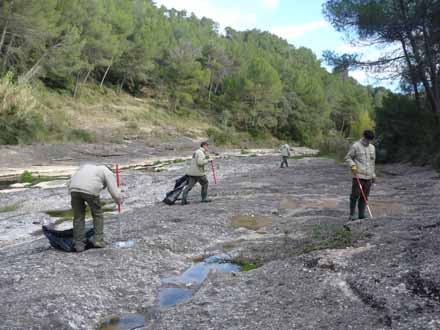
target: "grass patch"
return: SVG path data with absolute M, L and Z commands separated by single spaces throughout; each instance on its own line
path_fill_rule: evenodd
M 30 171 L 25 170 L 20 176 L 20 183 L 32 183 L 34 182 L 36 178 L 34 177 L 32 172 Z
M 258 268 L 262 266 L 263 264 L 263 260 L 257 257 L 258 258 L 253 258 L 253 259 L 241 256 L 238 256 L 232 259 L 232 263 L 236 264 L 236 265 L 240 266 L 240 271 L 244 272 L 253 270 Z
M 326 249 L 340 249 L 348 247 L 352 245 L 357 241 L 365 237 L 363 235 L 358 233 L 354 233 L 346 227 L 342 227 L 337 225 L 318 225 L 313 225 L 311 234 L 312 242 L 306 245 L 303 249 L 303 253 L 308 253 L 314 251 Z
M 26 183 L 37 184 L 43 182 L 47 182 L 57 180 L 69 179 L 67 178 L 69 177 L 63 176 L 50 177 L 44 176 L 34 176 L 34 174 L 30 171 L 26 170 L 20 175 L 19 182 L 22 183 Z
M 18 203 L 14 204 L 13 204 L 2 207 L 0 207 L 0 213 L 4 213 L 16 211 L 19 207 L 21 205 Z

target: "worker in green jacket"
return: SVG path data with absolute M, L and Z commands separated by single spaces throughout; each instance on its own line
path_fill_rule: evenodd
M 100 193 L 103 189 L 107 188 L 114 201 L 118 204 L 122 204 L 122 195 L 117 185 L 115 175 L 107 166 L 103 165 L 86 164 L 81 166 L 77 172 L 72 177 L 69 184 L 69 189 L 71 196 L 71 204 L 74 216 L 73 223 L 74 245 L 76 251 L 80 252 L 84 251 L 86 243 L 85 230 L 86 203 L 89 207 L 93 218 L 93 224 L 95 233 L 93 243 L 94 247 L 101 248 L 105 246 L 103 228 L 103 213 L 100 201 Z
M 187 198 L 189 191 L 193 188 L 196 183 L 198 183 L 202 186 L 201 193 L 202 202 L 210 202 L 211 200 L 207 199 L 208 191 L 208 180 L 205 174 L 205 165 L 209 163 L 208 148 L 208 142 L 202 142 L 199 149 L 195 151 L 192 157 L 191 163 L 189 167 L 186 172 L 186 174 L 188 177 L 188 184 L 184 189 L 182 195 L 182 205 L 188 204 Z
M 350 166 L 353 177 L 352 182 L 352 191 L 350 197 L 350 215 L 349 220 L 356 220 L 355 216 L 356 204 L 358 204 L 358 215 L 359 219 L 365 219 L 365 214 L 366 204 L 360 190 L 358 178 L 367 199 L 369 195 L 372 183 L 374 183 L 376 178 L 375 169 L 375 162 L 376 158 L 374 145 L 371 143 L 374 139 L 374 133 L 370 130 L 365 130 L 363 133 L 363 138 L 352 145 L 345 159 L 349 166 Z
M 281 145 L 279 150 L 281 154 L 282 158 L 282 161 L 280 165 L 280 168 L 283 168 L 284 166 L 288 167 L 288 159 L 290 156 L 291 155 L 290 150 L 290 146 L 286 143 L 282 145 Z

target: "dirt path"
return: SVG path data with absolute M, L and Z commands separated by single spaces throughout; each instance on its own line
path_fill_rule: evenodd
M 371 198 L 375 219 L 349 224 L 350 231 L 342 227 L 346 221 L 350 181 L 347 169 L 331 160 L 319 158 L 306 158 L 293 161 L 288 169 L 278 169 L 279 158 L 271 155 L 256 157 L 228 156 L 217 160 L 219 185 L 210 184 L 211 204 L 199 203 L 199 187 L 195 188 L 190 197 L 191 204 L 187 206 L 167 206 L 157 201 L 182 172 L 183 163 L 162 172 L 124 171 L 122 178 L 128 199 L 119 220 L 116 214 L 106 214 L 105 237 L 109 243 L 119 240 L 118 220 L 123 224 L 123 238 L 135 240 L 135 247 L 128 249 L 105 248 L 77 254 L 60 252 L 50 248 L 46 239 L 6 248 L 0 251 L 0 295 L 3 301 L 0 305 L 1 329 L 97 329 L 100 323 L 109 316 L 136 313 L 145 317 L 145 326 L 140 329 L 210 329 L 440 329 L 440 250 L 438 206 L 440 182 L 437 174 L 428 169 L 402 166 L 382 167 L 378 185 L 374 188 Z M 226 253 L 237 263 L 254 264 L 259 268 L 247 272 L 229 273 L 212 272 L 200 286 L 188 286 L 193 292 L 193 297 L 171 308 L 158 308 L 158 295 L 163 277 L 180 274 L 197 260 Z M 17 222 L 29 217 L 44 223 L 48 208 L 65 208 L 69 202 L 65 188 L 33 190 L 2 195 L 1 205 L 19 202 Z

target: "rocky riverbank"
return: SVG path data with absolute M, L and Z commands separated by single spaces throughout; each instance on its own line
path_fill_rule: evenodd
M 107 212 L 105 231 L 109 247 L 77 254 L 60 252 L 51 248 L 46 239 L 22 239 L 12 244 L 2 237 L 3 247 L 0 251 L 0 314 L 2 321 L 0 329 L 98 329 L 101 323 L 109 317 L 134 313 L 143 317 L 144 323 L 139 329 L 388 329 L 440 329 L 440 225 L 439 212 L 440 181 L 438 175 L 430 169 L 405 166 L 384 166 L 379 168 L 379 180 L 372 193 L 371 202 L 375 219 L 346 224 L 350 178 L 346 167 L 324 158 L 306 158 L 291 160 L 289 169 L 279 169 L 279 156 L 267 155 L 260 156 L 233 154 L 216 159 L 218 184 L 210 183 L 211 204 L 199 203 L 199 188 L 195 188 L 190 196 L 190 206 L 168 206 L 158 201 L 183 172 L 184 162 L 170 165 L 166 171 L 155 172 L 128 168 L 121 173 L 127 200 L 122 214 Z M 49 222 L 46 210 L 68 208 L 69 201 L 65 186 L 39 190 L 31 189 L 1 195 L 1 208 L 18 202 L 17 210 L 0 213 L 1 224 L 17 221 Z M 163 278 L 180 275 L 192 265 L 210 256 L 227 254 L 235 264 L 251 266 L 249 271 L 227 272 L 212 271 L 200 285 L 185 283 L 193 295 L 172 307 L 160 307 L 159 296 Z M 111 242 L 122 240 L 134 240 L 134 247 L 124 249 L 112 247 Z M 122 238 L 118 226 L 122 224 Z

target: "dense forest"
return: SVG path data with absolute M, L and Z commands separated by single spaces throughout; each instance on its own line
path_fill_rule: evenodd
M 267 135 L 312 145 L 322 142 L 329 135 L 358 137 L 362 129 L 373 125 L 374 109 L 382 104 L 382 98 L 388 93 L 382 88 L 364 87 L 337 69 L 332 75 L 323 68 L 319 59 L 307 48 L 297 48 L 275 35 L 257 30 L 240 32 L 230 28 L 220 31 L 217 23 L 205 17 L 200 19 L 189 13 L 157 6 L 151 0 L 34 0 L 2 0 L 1 5 L 0 30 L 0 72 L 4 86 L 31 85 L 38 81 L 50 89 L 68 93 L 72 97 L 81 97 L 81 89 L 90 84 L 132 94 L 138 97 L 166 99 L 169 111 L 183 114 L 194 111 L 216 119 L 218 129 L 213 129 L 210 133 L 228 135 L 235 131 L 244 131 L 256 138 Z M 3 109 L 0 122 L 13 121 L 12 115 L 17 116 L 17 108 L 14 114 Z M 2 143 L 21 141 L 13 137 L 0 135 Z M 31 131 L 31 123 L 18 121 L 16 126 Z
M 411 0 L 329 0 L 324 4 L 323 12 L 329 22 L 338 30 L 347 34 L 351 41 L 394 47 L 376 60 L 363 62 L 358 54 L 338 54 L 326 52 L 323 59 L 334 68 L 330 74 L 311 50 L 297 47 L 270 33 L 257 30 L 237 31 L 229 27 L 221 31 L 217 23 L 206 17 L 198 18 L 193 14 L 157 6 L 151 0 L 35 0 L 2 0 L 0 17 L 0 144 L 44 141 L 44 130 L 57 130 L 56 124 L 48 122 L 44 107 L 39 109 L 32 93 L 38 87 L 75 99 L 81 99 L 88 87 L 153 100 L 160 100 L 167 112 L 181 118 L 189 118 L 195 113 L 200 118 L 209 118 L 214 125 L 206 133 L 219 144 L 230 142 L 236 132 L 245 132 L 251 139 L 260 140 L 271 137 L 329 149 L 346 148 L 346 138 L 358 138 L 364 128 L 375 127 L 379 137 L 377 143 L 382 156 L 391 160 L 410 159 L 439 160 L 437 144 L 440 118 L 440 0 Z M 386 89 L 362 86 L 347 75 L 353 67 L 371 69 L 389 73 L 390 77 L 401 82 L 401 93 L 392 93 Z M 199 125 L 196 119 L 191 125 Z

